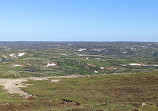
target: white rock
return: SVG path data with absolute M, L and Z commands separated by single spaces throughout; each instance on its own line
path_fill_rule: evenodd
M 103 50 L 99 49 L 94 49 L 95 51 L 99 51 L 99 52 Z
M 84 49 L 80 48 L 76 51 L 85 51 L 86 49 L 87 48 L 82 48 Z
M 45 67 L 56 66 L 58 64 L 52 63 L 53 64 L 48 63 Z
M 146 106 L 146 103 L 143 102 L 141 106 Z
M 135 66 L 141 66 L 141 64 L 135 63 L 131 63 L 128 65 Z
M 9 54 L 10 57 L 16 57 L 16 55 L 14 54 Z
M 104 67 L 100 67 L 101 70 L 104 70 Z
M 94 73 L 98 73 L 99 72 L 95 70 Z
M 14 67 L 19 67 L 23 65 L 15 64 Z
M 151 65 L 154 66 L 158 66 L 158 65 Z
M 23 52 L 22 53 L 18 53 L 18 55 L 16 56 L 20 57 L 26 54 Z

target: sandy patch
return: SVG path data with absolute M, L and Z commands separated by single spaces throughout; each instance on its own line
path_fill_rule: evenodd
M 18 94 L 23 98 L 28 98 L 33 95 L 31 95 L 21 89 L 21 87 L 27 87 L 28 85 L 32 85 L 30 84 L 26 84 L 22 83 L 25 82 L 29 79 L 36 80 L 46 80 L 50 78 L 52 78 L 51 83 L 56 83 L 60 81 L 60 78 L 73 78 L 80 77 L 80 75 L 70 75 L 68 76 L 55 76 L 51 77 L 53 76 L 47 77 L 29 77 L 25 78 L 9 79 L 4 79 L 6 78 L 0 79 L 0 85 L 2 85 L 7 92 L 11 94 Z

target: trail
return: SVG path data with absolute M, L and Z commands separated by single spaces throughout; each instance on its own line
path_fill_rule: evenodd
M 26 98 L 30 97 L 32 95 L 30 95 L 26 92 L 25 92 L 22 90 L 21 89 L 19 86 L 23 86 L 19 84 L 22 84 L 20 83 L 27 81 L 26 79 L 0 79 L 0 85 L 1 85 L 4 87 L 4 91 L 5 89 L 8 93 L 13 94 L 19 94 L 21 97 Z
M 52 78 L 51 82 L 57 83 L 58 81 L 59 83 L 60 78 L 72 78 L 81 77 L 77 75 L 74 75 L 70 76 L 57 76 L 41 77 L 32 77 L 20 78 L 14 79 L 10 78 L 4 79 L 6 78 L 0 79 L 0 85 L 2 85 L 5 91 L 6 90 L 8 93 L 13 94 L 19 94 L 22 98 L 26 98 L 25 99 L 33 95 L 31 95 L 21 89 L 21 87 L 25 87 L 29 85 L 32 85 L 30 84 L 23 84 L 24 81 L 25 83 L 28 79 L 35 80 L 46 80 L 50 78 Z

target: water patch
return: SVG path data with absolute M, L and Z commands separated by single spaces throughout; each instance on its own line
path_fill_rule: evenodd
M 34 72 L 36 71 L 28 70 L 19 70 L 19 72 L 25 71 L 26 72 Z
M 2 62 L 6 62 L 12 60 L 10 59 L 4 59 L 6 60 L 2 60 Z

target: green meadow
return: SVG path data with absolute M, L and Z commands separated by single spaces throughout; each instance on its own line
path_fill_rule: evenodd
M 47 80 L 29 80 L 24 84 L 33 84 L 21 89 L 25 91 L 33 96 L 25 100 L 21 98 L 17 95 L 13 97 L 9 94 L 4 91 L 1 86 L 0 94 L 1 102 L 0 108 L 4 110 L 18 111 L 22 110 L 43 111 L 53 111 L 57 110 L 66 111 L 98 111 L 96 110 L 103 111 L 131 111 L 157 111 L 158 109 L 157 105 L 158 103 L 157 99 L 158 95 L 158 72 L 151 72 L 147 73 L 124 74 L 108 75 L 104 75 L 96 76 L 98 75 L 90 76 L 86 76 L 74 78 L 60 78 L 60 81 L 56 83 L 50 81 L 58 78 L 50 78 Z M 143 102 L 147 105 L 141 106 Z

